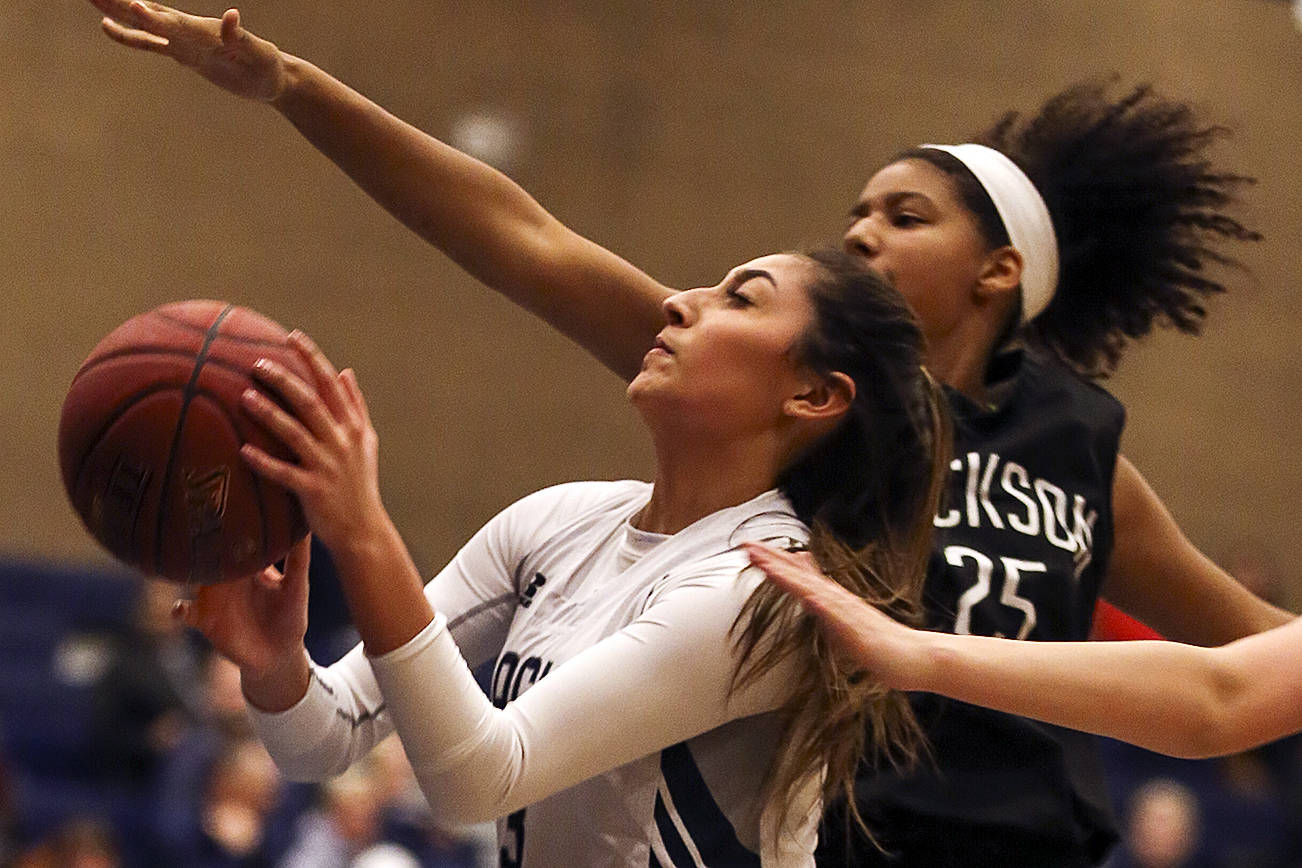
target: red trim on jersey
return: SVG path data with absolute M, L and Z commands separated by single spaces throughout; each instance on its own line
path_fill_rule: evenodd
M 1100 599 L 1096 606 L 1091 638 L 1098 640 L 1118 640 L 1165 639 L 1161 634 L 1102 599 Z

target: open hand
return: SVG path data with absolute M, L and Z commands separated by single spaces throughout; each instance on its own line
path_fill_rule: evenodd
M 787 552 L 759 543 L 745 543 L 752 564 L 764 572 L 768 580 L 799 601 L 805 610 L 817 619 L 832 646 L 856 667 L 867 669 L 889 686 L 900 686 L 893 683 L 893 670 L 900 661 L 891 657 L 895 642 L 908 636 L 909 629 L 822 573 L 813 556 L 807 552 Z
M 309 369 L 311 382 L 304 381 L 286 367 L 266 358 L 255 363 L 255 375 L 266 390 L 284 401 L 284 408 L 261 390 L 248 389 L 243 396 L 244 409 L 297 457 L 297 462 L 278 459 L 247 442 L 240 454 L 255 472 L 296 494 L 310 529 L 332 552 L 352 541 L 365 541 L 369 532 L 388 523 L 380 495 L 378 481 L 378 440 L 364 399 L 351 369 L 341 374 L 306 335 L 296 330 L 288 338 Z
M 281 95 L 286 85 L 285 65 L 277 46 L 241 28 L 239 10 L 229 8 L 220 19 L 191 15 L 149 0 L 89 0 L 104 16 L 100 26 L 109 37 L 126 46 L 167 56 L 194 70 L 218 86 L 239 96 L 269 102 Z

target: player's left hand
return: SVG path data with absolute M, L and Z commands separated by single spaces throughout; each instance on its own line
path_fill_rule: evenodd
M 258 474 L 291 490 L 298 498 L 311 531 L 330 549 L 365 536 L 367 532 L 387 520 L 378 486 L 378 438 L 353 370 L 339 371 L 305 334 L 295 330 L 288 339 L 310 369 L 312 382 L 306 382 L 287 368 L 269 359 L 259 359 L 254 372 L 260 383 L 283 400 L 289 413 L 259 389 L 247 389 L 242 399 L 246 411 L 297 456 L 297 463 L 281 460 L 246 442 L 240 454 Z

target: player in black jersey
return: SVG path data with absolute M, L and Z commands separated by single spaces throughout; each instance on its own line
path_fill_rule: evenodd
M 1167 101 L 1142 86 L 1113 99 L 1104 83 L 1088 83 L 1063 91 L 1028 119 L 1012 113 L 960 148 L 915 148 L 871 177 L 852 213 L 845 244 L 894 280 L 919 315 L 930 340 L 929 365 L 950 387 L 958 422 L 948 506 L 940 513 L 927 590 L 932 627 L 949 632 L 1043 640 L 1085 640 L 1099 592 L 1170 637 L 1212 646 L 1285 622 L 1290 616 L 1252 597 L 1189 544 L 1135 468 L 1117 452 L 1125 411 L 1091 380 L 1114 369 L 1126 342 L 1162 321 L 1195 333 L 1203 320 L 1202 298 L 1224 289 L 1203 267 L 1224 262 L 1219 243 L 1257 238 L 1225 212 L 1234 191 L 1249 179 L 1211 169 L 1205 151 L 1222 130 L 1201 125 L 1187 106 Z M 833 806 L 822 847 L 822 865 L 1093 865 L 1102 860 L 1116 835 L 1088 737 L 928 694 L 918 694 L 915 705 L 934 746 L 936 766 L 901 775 L 889 769 L 865 769 L 859 782 L 858 807 L 879 830 L 886 852 L 839 832 L 846 827 Z M 1004 296 L 1012 251 L 1019 253 L 1019 297 Z M 1011 159 L 1022 174 L 1013 184 L 983 147 Z M 1056 287 L 1046 295 L 1034 270 L 1046 271 L 1057 258 Z
M 1114 98 L 1106 84 L 1086 84 L 1053 97 L 1033 118 L 1008 115 L 975 141 L 991 150 L 925 148 L 908 151 L 872 176 L 854 207 L 844 245 L 889 277 L 908 298 L 928 337 L 928 365 L 949 390 L 959 420 L 949 505 L 941 511 L 928 591 L 934 628 L 1028 639 L 1084 639 L 1098 593 L 1173 639 L 1213 646 L 1281 624 L 1290 616 L 1258 599 L 1196 550 L 1134 466 L 1117 453 L 1123 408 L 1090 380 L 1115 366 L 1127 341 L 1164 322 L 1194 332 L 1203 320 L 1202 298 L 1224 287 L 1206 268 L 1223 262 L 1220 244 L 1257 237 L 1225 212 L 1245 178 L 1213 169 L 1207 152 L 1222 130 L 1202 125 L 1186 105 L 1166 101 L 1142 86 Z M 325 73 L 244 30 L 233 10 L 219 20 L 190 17 L 153 3 L 91 0 L 105 15 L 104 31 L 125 45 L 174 57 L 233 93 L 268 102 L 381 205 L 488 285 L 543 318 L 627 379 L 634 375 L 660 321 L 660 302 L 672 291 L 624 260 L 569 230 L 506 176 L 404 123 Z M 918 709 L 928 721 L 940 771 L 900 776 L 864 769 L 859 803 L 891 852 L 882 853 L 861 837 L 851 843 L 858 864 L 1060 866 L 1097 864 L 1115 836 L 1101 792 L 1091 776 L 1091 755 L 1066 734 L 1017 718 L 923 696 Z M 826 865 L 849 862 L 835 811 L 828 827 Z

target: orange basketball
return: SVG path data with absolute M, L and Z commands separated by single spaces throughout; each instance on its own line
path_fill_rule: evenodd
M 298 502 L 290 492 L 254 474 L 239 456 L 240 445 L 249 441 L 275 456 L 293 460 L 284 447 L 240 409 L 240 394 L 252 384 L 252 365 L 260 356 L 274 359 L 310 381 L 307 367 L 287 343 L 287 330 L 253 310 L 218 301 L 190 300 L 164 305 L 129 320 L 102 339 L 76 373 L 63 404 L 58 435 L 58 449 L 63 481 L 71 502 L 92 535 L 116 557 L 148 574 L 182 582 L 208 583 L 248 575 L 282 558 L 307 531 Z

